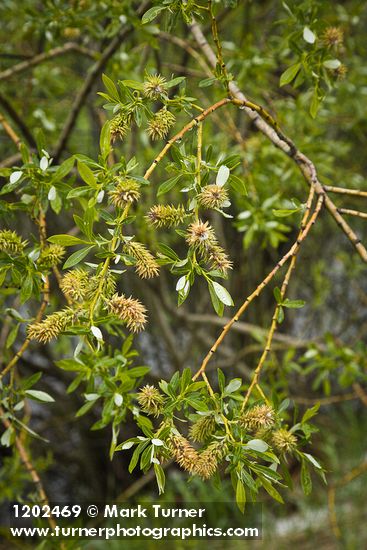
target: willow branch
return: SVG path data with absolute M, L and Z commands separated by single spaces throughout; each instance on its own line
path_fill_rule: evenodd
M 338 208 L 338 212 L 341 214 L 345 215 L 349 215 L 362 218 L 365 219 L 367 219 L 367 213 L 361 212 L 356 210 L 343 208 Z
M 5 117 L 0 113 L 0 123 L 3 127 L 6 133 L 11 140 L 16 146 L 19 150 L 21 144 L 21 140 L 11 126 L 7 121 Z
M 278 325 L 278 315 L 282 304 L 278 304 L 275 308 L 267 338 L 265 347 L 254 372 L 253 378 L 246 393 L 242 406 L 242 411 L 245 408 L 254 387 L 258 384 L 261 372 L 270 351 L 275 332 Z M 283 301 L 286 295 L 290 279 L 295 267 L 297 259 L 297 255 L 301 247 L 298 247 L 292 256 L 291 261 L 281 287 L 280 292 L 281 301 Z M 301 239 L 306 226 L 307 221 L 309 217 L 312 204 L 315 192 L 313 188 L 311 188 L 302 220 L 298 239 Z M 321 208 L 322 200 L 319 199 L 319 205 L 317 205 L 315 212 L 319 213 L 318 207 Z
M 363 197 L 367 197 L 367 191 L 363 191 L 355 189 L 344 188 L 324 185 L 324 187 L 325 191 L 337 194 L 351 195 L 354 196 Z
M 0 94 L 0 106 L 5 110 L 12 121 L 16 124 L 31 148 L 36 149 L 37 145 L 35 140 L 31 132 L 26 124 L 11 104 L 7 99 L 7 98 Z
M 79 53 L 90 58 L 94 58 L 95 56 L 91 51 L 73 42 L 67 42 L 62 46 L 56 47 L 46 52 L 36 55 L 30 59 L 23 61 L 8 69 L 4 71 L 0 72 L 0 80 L 5 80 L 10 78 L 15 75 L 25 71 L 46 61 L 48 61 L 56 57 L 72 51 L 78 52 Z
M 324 200 L 324 196 L 320 196 L 315 209 L 300 238 L 299 236 L 290 249 L 276 265 L 272 270 L 251 294 L 246 299 L 233 317 L 223 328 L 221 333 L 205 357 L 199 369 L 192 379 L 195 380 L 204 372 L 209 361 L 235 322 L 239 320 L 240 316 L 244 313 L 252 301 L 261 294 L 264 289 L 274 277 L 279 270 L 295 253 L 308 234 L 311 228 L 314 224 L 321 209 Z
M 251 107 L 246 97 L 240 90 L 235 82 L 231 81 L 229 84 L 229 90 L 233 97 L 243 104 L 243 109 L 253 122 L 260 132 L 270 139 L 273 144 L 294 160 L 304 177 L 307 183 L 314 188 L 317 194 L 324 197 L 325 206 L 340 228 L 343 231 L 358 253 L 363 261 L 367 262 L 367 251 L 360 239 L 338 211 L 336 206 L 327 194 L 326 190 L 319 180 L 315 166 L 309 158 L 298 150 L 293 141 L 289 138 L 280 130 L 278 125 L 270 115 L 268 115 L 264 109 L 251 102 Z M 195 22 L 190 26 L 193 36 L 212 67 L 215 68 L 217 61 L 217 57 L 206 39 L 199 25 Z

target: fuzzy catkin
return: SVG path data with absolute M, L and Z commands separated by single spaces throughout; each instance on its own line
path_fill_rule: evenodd
M 146 279 L 156 277 L 159 273 L 159 266 L 154 257 L 153 256 L 142 243 L 130 241 L 123 246 L 123 252 L 128 255 L 135 259 L 135 268 L 138 275 L 142 278 Z
M 107 303 L 109 311 L 123 321 L 132 332 L 138 332 L 144 329 L 147 319 L 145 306 L 139 301 L 131 297 L 127 298 L 123 295 L 115 294 Z

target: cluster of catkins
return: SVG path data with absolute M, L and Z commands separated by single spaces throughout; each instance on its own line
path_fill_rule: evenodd
M 108 312 L 120 320 L 133 332 L 137 332 L 143 329 L 147 321 L 146 310 L 139 300 L 115 293 L 116 282 L 109 270 L 102 280 L 100 275 L 91 276 L 89 272 L 78 267 L 66 273 L 60 282 L 61 289 L 70 302 L 71 306 L 47 316 L 40 322 L 31 323 L 28 327 L 28 337 L 45 344 L 73 325 L 88 313 L 88 305 L 98 290 L 103 300 L 104 305 Z
M 159 110 L 152 114 L 148 123 L 147 132 L 148 136 L 153 140 L 164 139 L 175 122 L 175 116 L 168 110 L 165 105 Z M 146 80 L 143 85 L 142 96 L 151 101 L 161 101 L 167 98 L 167 83 L 165 78 L 158 74 L 154 75 L 147 75 Z M 123 139 L 129 131 L 132 121 L 132 110 L 125 109 L 118 113 L 110 122 L 110 134 L 113 141 L 117 139 Z
M 228 449 L 226 441 L 222 439 L 214 440 L 210 441 L 216 428 L 215 417 L 211 415 L 202 418 L 192 426 L 189 433 L 189 437 L 192 441 L 205 444 L 203 448 L 199 450 L 195 449 L 188 439 L 178 432 L 172 423 L 171 432 L 166 442 L 169 457 L 173 458 L 178 465 L 192 475 L 197 475 L 204 479 L 208 479 L 214 475 L 218 467 L 225 457 Z M 143 412 L 150 415 L 159 416 L 162 412 L 165 403 L 165 399 L 156 387 L 149 385 L 145 385 L 139 392 L 137 398 L 139 404 Z
M 280 453 L 283 454 L 293 451 L 297 446 L 297 438 L 293 433 L 284 428 L 279 428 L 277 424 L 276 414 L 273 408 L 267 405 L 264 404 L 260 405 L 255 405 L 244 412 L 239 419 L 239 424 L 255 437 L 263 440 L 267 442 Z
M 57 244 L 51 244 L 44 247 L 40 250 L 37 260 L 35 261 L 37 268 L 41 271 L 45 271 L 54 267 L 55 267 L 61 263 L 65 254 L 65 248 Z M 21 237 L 16 232 L 9 230 L 0 230 L 0 252 L 3 252 L 11 256 L 19 256 L 23 254 L 24 250 L 28 244 L 28 241 L 23 241 Z
M 187 439 L 172 425 L 170 434 L 166 442 L 170 456 L 174 459 L 177 464 L 192 475 L 198 475 L 204 479 L 212 477 L 228 453 L 228 445 L 225 439 L 213 439 L 217 426 L 214 414 L 210 413 L 201 416 L 191 425 Z M 297 437 L 287 429 L 279 427 L 274 409 L 267 405 L 255 405 L 244 412 L 239 419 L 239 425 L 252 437 L 260 438 L 268 442 L 280 454 L 290 453 L 297 448 Z M 165 398 L 155 386 L 147 385 L 140 389 L 137 396 L 137 400 L 143 412 L 156 417 L 163 413 Z M 189 441 L 196 443 L 203 444 L 203 448 L 198 450 Z

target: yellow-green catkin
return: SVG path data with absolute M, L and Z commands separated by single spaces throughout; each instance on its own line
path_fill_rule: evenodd
M 216 428 L 216 424 L 215 419 L 213 415 L 208 415 L 200 418 L 191 426 L 189 432 L 189 436 L 192 441 L 201 443 L 206 441 L 210 439 Z
M 176 226 L 182 223 L 185 219 L 187 215 L 185 209 L 183 205 L 173 206 L 175 205 L 153 205 L 146 216 L 146 218 L 153 226 L 158 227 L 171 227 Z
M 0 230 L 0 251 L 5 252 L 11 255 L 17 255 L 22 253 L 27 244 L 27 241 L 22 241 L 22 239 L 15 231 L 7 230 Z
M 145 80 L 143 84 L 143 95 L 147 98 L 153 101 L 160 99 L 164 95 L 166 95 L 167 89 L 167 84 L 165 78 L 159 74 L 155 74 L 151 75 L 147 75 Z
M 199 453 L 198 460 L 195 469 L 195 473 L 203 479 L 208 479 L 212 477 L 215 473 L 220 463 L 224 458 L 227 452 L 227 446 L 225 442 L 221 441 L 214 441 L 205 449 Z
M 264 404 L 265 405 L 257 405 L 248 410 L 241 416 L 240 420 L 240 424 L 248 430 L 248 431 L 255 432 L 260 429 L 269 428 L 274 425 L 275 421 L 275 413 L 273 409 L 269 406 Z
M 186 235 L 186 242 L 198 251 L 202 259 L 209 264 L 211 269 L 220 271 L 224 274 L 226 274 L 228 270 L 232 268 L 232 264 L 223 248 L 218 243 L 213 229 L 208 222 L 205 222 L 198 220 L 189 225 Z
M 192 474 L 196 474 L 196 469 L 199 458 L 199 454 L 184 436 L 180 435 L 172 435 L 169 441 L 169 447 L 171 451 L 173 457 L 176 463 L 182 468 L 186 471 Z
M 131 120 L 131 116 L 124 113 L 118 113 L 110 122 L 110 132 L 111 140 L 114 141 L 118 139 L 122 140 L 126 135 L 130 128 Z
M 145 306 L 140 301 L 130 297 L 128 298 L 123 295 L 115 294 L 107 303 L 109 312 L 121 319 L 132 332 L 138 332 L 144 329 L 147 319 Z
M 35 323 L 29 325 L 27 329 L 28 338 L 36 340 L 44 344 L 55 338 L 69 326 L 73 324 L 75 313 L 72 309 L 68 308 L 65 309 L 47 316 L 43 321 Z
M 152 140 L 164 139 L 167 135 L 170 129 L 175 123 L 175 116 L 169 111 L 164 107 L 157 112 L 153 116 L 149 122 L 147 131 L 149 136 Z
M 89 273 L 85 270 L 81 268 L 77 268 L 67 272 L 63 277 L 60 284 L 61 289 L 63 293 L 67 296 L 73 301 L 82 301 L 87 298 L 90 287 L 90 277 Z
M 109 191 L 109 196 L 111 201 L 114 206 L 118 208 L 122 208 L 135 202 L 139 200 L 140 196 L 140 184 L 136 181 L 131 178 L 127 177 L 116 176 L 114 179 L 115 186 L 113 190 Z
M 198 200 L 199 204 L 205 208 L 210 209 L 221 208 L 228 200 L 228 192 L 224 187 L 214 184 L 204 186 L 198 196 Z
M 41 250 L 40 255 L 37 261 L 37 266 L 41 269 L 49 269 L 55 267 L 61 263 L 65 254 L 65 248 L 60 245 L 56 244 L 51 244 Z
M 151 385 L 146 385 L 139 390 L 137 397 L 138 402 L 144 412 L 151 415 L 158 416 L 162 411 L 165 400 L 161 393 L 160 393 L 158 389 Z
M 339 49 L 343 45 L 344 39 L 344 34 L 343 30 L 339 27 L 327 27 L 322 35 L 322 40 L 326 47 L 332 49 L 330 48 Z
M 152 254 L 147 249 L 142 243 L 137 242 L 133 241 L 129 241 L 124 245 L 123 250 L 124 253 L 134 258 L 135 262 L 135 268 L 138 275 L 142 278 L 146 279 L 156 277 L 159 273 L 159 266 Z
M 296 449 L 297 445 L 297 437 L 293 434 L 287 430 L 283 428 L 273 432 L 271 442 L 274 448 L 281 453 L 288 453 Z

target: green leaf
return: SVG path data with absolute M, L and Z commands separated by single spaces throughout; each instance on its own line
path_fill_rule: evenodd
M 144 85 L 141 82 L 133 80 L 122 80 L 121 83 L 125 86 L 129 88 L 130 88 L 141 91 L 144 89 Z
M 114 99 L 119 102 L 120 100 L 117 88 L 113 81 L 106 75 L 102 73 L 102 80 L 110 96 Z
M 149 441 L 143 441 L 135 449 L 130 462 L 128 469 L 129 473 L 133 473 L 132 472 L 135 468 L 137 464 L 141 453 L 149 443 Z
M 18 332 L 20 325 L 18 322 L 12 329 L 9 333 L 9 334 L 6 340 L 6 349 L 8 349 L 11 347 L 15 340 L 18 333 Z
M 158 187 L 157 193 L 157 197 L 161 196 L 169 191 L 174 187 L 181 177 L 181 174 L 179 175 L 169 179 L 163 183 Z
M 316 403 L 313 407 L 308 409 L 304 414 L 302 418 L 301 423 L 305 423 L 306 422 L 311 418 L 316 415 L 319 409 L 320 405 L 320 403 Z
M 255 451 L 262 452 L 266 452 L 269 447 L 269 445 L 264 441 L 260 439 L 253 439 L 246 443 L 245 448 L 248 448 Z
M 80 244 L 87 244 L 92 245 L 93 243 L 86 241 L 74 236 L 65 234 L 61 234 L 59 235 L 55 235 L 48 238 L 48 241 L 54 244 L 58 244 L 64 246 L 72 246 Z
M 26 390 L 25 393 L 30 399 L 42 402 L 54 402 L 55 400 L 47 393 L 42 391 L 36 390 Z
M 75 161 L 74 157 L 69 157 L 71 158 L 66 159 L 56 170 L 53 175 L 52 179 L 52 183 L 56 181 L 62 180 L 63 178 L 67 176 L 72 169 L 74 165 Z
M 37 372 L 32 375 L 24 380 L 21 384 L 21 389 L 24 391 L 29 389 L 39 381 L 42 376 L 42 374 L 41 372 Z
M 295 300 L 285 299 L 282 304 L 284 307 L 294 309 L 303 308 L 305 304 L 305 301 L 301 300 Z
M 266 479 L 262 477 L 260 479 L 261 483 L 270 496 L 277 501 L 283 504 L 284 504 L 283 498 L 280 494 L 274 487 L 271 483 L 271 482 Z
M 312 118 L 316 118 L 320 105 L 321 102 L 319 97 L 317 89 L 315 89 L 312 99 L 310 107 L 310 114 Z
M 233 301 L 231 296 L 227 290 L 221 285 L 215 281 L 212 281 L 213 288 L 216 295 L 221 302 L 225 305 L 230 306 L 234 306 Z
M 198 88 L 203 88 L 211 86 L 217 79 L 214 77 L 208 77 L 210 78 L 206 78 L 200 81 L 198 85 L 200 87 Z
M 149 372 L 150 371 L 150 367 L 145 366 L 141 366 L 139 367 L 135 367 L 128 370 L 128 374 L 130 378 L 138 378 L 143 376 Z
M 94 247 L 95 246 L 88 246 L 77 251 L 70 255 L 70 256 L 66 261 L 63 266 L 63 269 L 66 269 L 76 265 L 81 262 Z
M 236 493 L 236 502 L 238 507 L 242 514 L 244 512 L 246 501 L 246 493 L 245 488 L 241 480 L 239 479 L 237 480 Z
M 303 32 L 303 37 L 306 42 L 310 44 L 314 44 L 316 40 L 316 37 L 312 30 L 309 27 L 305 26 Z
M 177 77 L 173 79 L 172 79 L 166 83 L 166 87 L 169 88 L 179 85 L 181 82 L 185 81 L 186 77 Z
M 173 261 L 177 263 L 180 259 L 174 250 L 167 245 L 163 243 L 158 243 L 158 247 L 159 249 L 162 253 Z
M 312 481 L 307 464 L 304 460 L 302 460 L 301 473 L 301 483 L 304 494 L 307 496 L 311 493 L 312 489 Z
M 158 464 L 154 464 L 154 469 L 156 477 L 159 493 L 159 495 L 164 493 L 165 485 L 165 474 L 163 468 Z
M 182 374 L 180 383 L 181 391 L 184 391 L 190 384 L 192 380 L 192 373 L 190 368 L 185 368 Z
M 209 283 L 208 285 L 211 301 L 214 309 L 218 316 L 222 317 L 224 310 L 224 305 L 218 298 L 214 290 L 213 285 Z
M 303 453 L 303 455 L 312 465 L 318 469 L 322 469 L 321 465 L 318 462 L 313 456 L 307 453 Z
M 111 143 L 110 126 L 110 122 L 108 119 L 103 125 L 100 135 L 100 147 L 101 153 L 104 159 L 106 159 L 109 154 L 111 150 Z
M 284 310 L 282 306 L 278 306 L 277 322 L 280 324 L 284 321 L 285 313 L 284 315 Z
M 280 78 L 280 87 L 281 87 L 292 82 L 297 75 L 301 67 L 301 63 L 297 63 L 287 68 L 282 74 Z
M 245 196 L 248 194 L 246 186 L 244 180 L 235 175 L 231 174 L 228 181 L 233 190 L 241 196 Z
M 241 387 L 242 383 L 242 379 L 238 378 L 234 378 L 236 379 L 232 379 L 224 389 L 224 394 L 230 394 L 236 391 Z
M 11 445 L 12 439 L 13 433 L 14 435 L 14 430 L 12 426 L 9 426 L 4 432 L 1 437 L 0 441 L 1 445 L 5 447 L 10 447 Z
M 281 291 L 279 287 L 275 287 L 273 291 L 274 296 L 277 303 L 280 304 L 282 303 L 282 296 Z
M 76 413 L 75 415 L 76 417 L 80 417 L 84 415 L 93 407 L 97 400 L 98 399 L 94 399 L 94 400 L 87 401 Z
M 30 273 L 28 273 L 22 285 L 21 291 L 20 298 L 22 304 L 28 300 L 32 295 L 33 287 L 33 279 Z
M 143 25 L 148 23 L 155 19 L 159 14 L 162 11 L 166 9 L 166 6 L 154 6 L 146 11 L 143 16 L 142 19 L 142 23 Z
M 300 208 L 296 208 L 294 209 L 273 209 L 272 211 L 275 217 L 286 217 L 294 214 L 300 211 L 302 209 Z
M 77 164 L 78 170 L 81 177 L 90 187 L 97 188 L 97 184 L 96 179 L 92 171 L 87 165 L 80 161 L 78 161 Z

